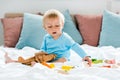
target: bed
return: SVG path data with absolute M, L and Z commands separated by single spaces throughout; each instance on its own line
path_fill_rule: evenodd
M 23 15 L 19 14 L 19 17 L 15 18 L 17 16 L 15 15 L 11 17 L 13 18 L 8 18 L 9 16 L 8 14 L 7 18 L 2 19 L 3 23 L 4 33 L 4 45 L 1 45 L 0 48 L 0 79 L 3 80 L 61 80 L 87 80 L 119 80 L 120 78 L 120 47 L 115 47 L 116 45 L 111 44 L 109 45 L 104 45 L 101 43 L 100 42 L 101 46 L 95 46 L 98 45 L 98 41 L 101 28 L 100 27 L 102 17 L 100 15 L 98 22 L 100 23 L 98 27 L 97 28 L 98 31 L 97 31 L 96 35 L 93 34 L 92 36 L 88 34 L 88 35 L 92 37 L 92 39 L 91 40 L 95 43 L 91 43 L 91 41 L 86 41 L 83 43 L 81 41 L 81 36 L 77 36 L 76 33 L 77 30 L 72 26 L 73 27 L 69 26 L 74 24 L 70 22 L 72 21 L 71 17 L 70 20 L 68 17 L 70 17 L 67 10 L 67 20 L 68 18 L 69 20 L 67 21 L 71 23 L 69 24 L 65 24 L 70 27 L 69 28 L 65 27 L 64 31 L 68 32 L 73 38 L 76 42 L 82 43 L 81 45 L 80 45 L 89 56 L 91 56 L 92 59 L 102 60 L 104 61 L 102 63 L 92 64 L 91 68 L 87 66 L 85 62 L 83 62 L 81 58 L 73 51 L 71 49 L 70 53 L 71 53 L 70 59 L 71 60 L 64 63 L 47 63 L 48 65 L 53 64 L 54 66 L 54 68 L 48 68 L 47 66 L 37 63 L 33 66 L 34 67 L 24 65 L 20 63 L 5 63 L 5 57 L 4 59 L 5 52 L 7 52 L 9 56 L 13 59 L 17 60 L 18 56 L 23 56 L 25 59 L 34 55 L 34 53 L 38 52 L 39 50 L 40 45 L 38 45 L 40 39 L 42 41 L 41 37 L 42 37 L 46 34 L 42 28 L 42 27 L 34 29 L 33 31 L 33 27 L 31 28 L 29 28 L 31 25 L 34 26 L 36 26 L 36 20 L 35 16 L 36 16 L 38 20 L 38 14 L 37 16 L 32 14 L 27 14 L 27 16 L 23 18 Z M 64 66 L 71 67 L 72 65 L 72 68 L 68 70 L 67 71 L 62 68 Z M 107 60 L 114 60 L 114 62 L 112 63 L 105 63 L 104 60 Z M 32 35 L 29 33 L 33 32 L 37 32 L 37 30 L 41 30 L 40 33 L 32 33 Z M 92 23 L 95 23 L 96 19 L 96 15 Z M 108 37 L 113 38 L 109 35 L 106 37 L 109 41 Z M 113 43 L 118 45 L 117 46 L 119 46 L 119 40 L 118 43 Z M 93 39 L 93 35 L 95 38 L 95 35 L 97 39 Z M 40 22 L 41 20 L 41 16 L 38 21 Z M 39 24 L 38 27 L 42 25 L 40 24 Z M 92 27 L 94 32 L 94 27 Z M 70 30 L 68 29 L 71 29 L 71 32 L 69 32 Z M 26 23 L 30 22 L 27 25 Z M 88 31 L 89 30 L 90 32 L 90 29 L 86 30 Z M 32 21 L 29 22 L 29 19 L 30 20 Z M 29 41 L 31 42 L 33 43 L 29 43 Z M 28 37 L 24 36 L 27 35 Z M 27 26 L 26 27 L 26 28 L 23 27 Z M 27 31 L 27 32 L 24 31 L 28 30 Z M 33 36 L 36 35 L 36 37 Z M 22 20 L 25 19 L 24 21 Z M 16 45 L 16 49 L 15 47 Z
M 1 72 L 0 79 L 3 80 L 29 80 L 54 80 L 71 80 L 75 79 L 76 80 L 119 80 L 120 76 L 120 68 L 118 67 L 108 68 L 98 67 L 103 64 L 95 64 L 91 66 L 93 67 L 88 67 L 84 66 L 82 62 L 80 57 L 73 51 L 71 51 L 71 60 L 67 62 L 63 63 L 54 63 L 55 67 L 53 68 L 49 68 L 45 66 L 38 63 L 36 64 L 32 67 L 24 65 L 20 63 L 9 63 L 5 64 L 5 60 L 4 56 L 5 52 L 6 51 L 10 57 L 17 60 L 18 55 L 19 56 L 23 56 L 25 58 L 29 57 L 34 55 L 35 52 L 38 52 L 38 50 L 31 47 L 24 47 L 24 48 L 20 50 L 13 48 L 5 48 L 1 46 L 0 49 L 0 74 Z M 109 58 L 114 58 L 119 61 L 120 53 L 120 48 L 113 48 L 112 46 L 106 47 L 102 47 L 100 48 L 91 46 L 84 44 L 85 45 L 81 45 L 81 46 L 86 52 L 90 54 L 92 58 L 102 59 Z M 63 73 L 61 68 L 64 65 L 74 66 L 76 68 L 71 69 L 70 71 L 66 72 Z M 74 59 L 75 58 L 77 59 Z

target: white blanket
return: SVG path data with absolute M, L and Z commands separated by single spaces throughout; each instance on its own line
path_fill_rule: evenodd
M 67 62 L 63 63 L 54 63 L 55 67 L 56 68 L 51 69 L 38 63 L 36 64 L 32 67 L 28 66 L 18 63 L 11 63 L 5 64 L 5 57 L 4 59 L 5 51 L 6 51 L 11 58 L 17 60 L 18 56 L 24 56 L 22 57 L 27 58 L 33 56 L 35 52 L 37 52 L 39 51 L 35 49 L 30 47 L 26 47 L 21 50 L 18 50 L 14 48 L 5 48 L 1 46 L 0 49 L 0 80 L 120 80 L 120 68 L 102 68 L 94 66 L 90 67 L 85 67 L 82 63 L 81 58 L 73 51 L 71 51 L 71 56 L 70 58 L 71 60 Z M 85 52 L 93 58 L 102 59 L 116 59 L 116 62 L 119 62 L 120 60 L 120 48 L 115 48 L 111 46 L 105 47 L 100 47 L 102 48 L 97 47 L 93 47 L 88 45 L 84 45 L 80 46 L 85 50 Z M 76 67 L 67 72 L 63 73 L 62 73 L 58 71 L 62 71 L 61 66 L 64 65 L 68 65 Z

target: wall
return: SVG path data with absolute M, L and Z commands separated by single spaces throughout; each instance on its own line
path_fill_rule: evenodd
M 71 13 L 101 13 L 103 10 L 104 9 L 106 8 L 106 0 L 0 0 L 0 17 L 3 17 L 4 15 L 4 13 L 11 12 L 36 12 L 41 11 L 43 12 L 49 9 L 53 8 L 57 9 L 61 11 L 67 9 L 69 9 Z
M 34 13 L 39 12 L 44 12 L 49 9 L 54 8 L 59 10 L 62 11 L 66 9 L 69 9 L 70 11 L 70 13 L 76 14 L 74 13 L 89 14 L 96 14 L 101 13 L 105 10 L 103 9 L 108 9 L 115 12 L 120 10 L 120 0 L 0 0 L 0 18 L 3 18 L 5 13 L 15 12 L 17 13 L 21 12 L 19 13 L 24 12 L 30 12 Z M 3 31 L 1 25 L 0 28 L 0 45 L 3 44 Z
M 69 9 L 71 13 L 78 13 L 89 14 L 102 13 L 104 9 L 108 9 L 112 11 L 119 11 L 120 13 L 120 0 L 0 0 L 0 18 L 4 16 L 5 13 L 10 12 L 40 12 L 38 11 L 43 12 L 49 9 L 54 8 L 59 10 L 62 11 L 66 9 Z
M 111 10 L 114 12 L 119 12 L 120 14 L 120 0 L 112 0 L 111 6 Z

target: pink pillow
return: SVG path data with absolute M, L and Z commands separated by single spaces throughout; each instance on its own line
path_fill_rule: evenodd
M 15 47 L 15 46 L 18 41 L 20 34 L 23 22 L 23 18 L 21 17 L 17 17 L 15 18 L 3 18 L 2 20 L 4 32 L 4 46 L 11 47 Z
M 78 28 L 83 38 L 83 44 L 87 44 L 93 46 L 97 46 L 98 44 L 100 33 L 101 28 L 102 24 L 102 15 L 84 15 L 76 14 L 75 17 L 76 20 L 78 25 Z

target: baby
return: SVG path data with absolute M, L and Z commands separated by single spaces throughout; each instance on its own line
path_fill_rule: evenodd
M 57 10 L 53 9 L 46 11 L 43 17 L 43 26 L 46 31 L 48 34 L 45 35 L 43 41 L 41 48 L 41 51 L 46 52 L 46 54 L 54 54 L 57 56 L 51 61 L 56 62 L 64 62 L 69 60 L 70 55 L 70 51 L 71 49 L 75 51 L 79 56 L 83 58 L 83 60 L 87 61 L 90 66 L 91 66 L 91 60 L 80 46 L 80 45 L 73 40 L 68 34 L 62 31 L 62 30 L 64 27 L 64 23 L 65 23 L 63 14 Z M 5 57 L 8 58 L 8 56 Z

